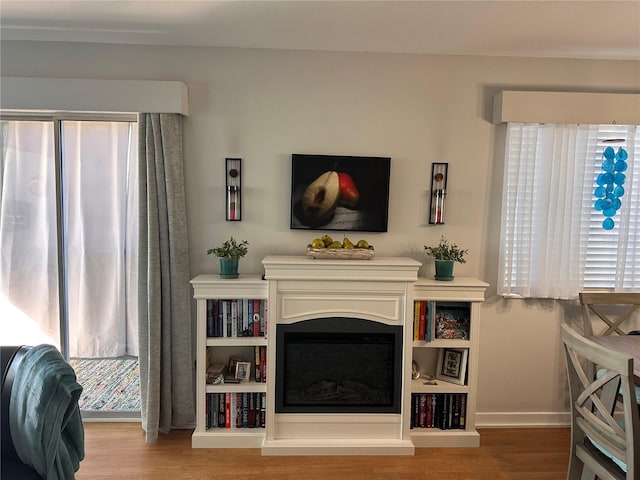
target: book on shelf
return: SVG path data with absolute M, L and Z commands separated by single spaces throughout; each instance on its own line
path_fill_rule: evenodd
M 426 322 L 426 302 L 421 300 L 420 304 L 419 317 L 419 337 L 420 341 L 425 339 Z
M 254 377 L 256 382 L 261 382 L 260 363 L 261 360 L 260 355 L 260 346 L 256 345 L 254 348 Z
M 231 393 L 227 391 L 224 395 L 225 409 L 225 428 L 231 428 Z
M 224 428 L 225 426 L 225 396 L 222 392 L 221 394 L 217 394 L 218 400 L 218 428 Z
M 261 336 L 260 323 L 260 300 L 253 300 L 251 304 L 252 309 L 250 309 L 252 317 L 252 331 L 254 337 L 265 336 L 262 334 Z
M 414 303 L 414 340 L 426 340 L 427 330 L 427 309 L 428 301 L 422 300 L 415 300 Z
M 232 395 L 232 400 L 231 404 L 233 421 L 235 428 L 242 428 L 242 407 L 241 409 L 242 401 L 242 393 L 236 393 Z
M 218 301 L 209 299 L 206 302 L 206 337 L 215 337 L 219 336 L 218 327 L 219 322 L 218 319 Z
M 245 393 L 241 393 L 239 396 L 240 400 L 239 404 L 240 416 L 241 420 L 240 425 L 241 428 L 248 428 L 249 424 L 249 407 L 250 409 L 249 401 L 249 395 Z
M 254 377 L 256 382 L 261 383 L 266 383 L 266 346 L 262 345 L 254 347 Z
M 434 336 L 434 317 L 435 301 L 427 301 L 426 304 L 427 311 L 426 318 L 426 323 L 427 323 L 426 327 L 425 340 L 429 342 L 433 340 Z
M 232 299 L 229 306 L 230 312 L 230 319 L 232 326 L 232 331 L 233 337 L 240 337 L 242 332 L 241 328 L 238 328 L 238 318 L 237 301 L 236 299 Z
M 466 410 L 466 395 L 461 395 L 460 398 L 459 414 L 458 423 L 458 428 L 461 429 L 465 429 L 466 427 L 465 423 L 466 415 L 465 416 Z
M 414 301 L 414 321 L 413 325 L 414 329 L 413 332 L 413 339 L 416 340 L 421 340 L 419 330 L 420 332 L 420 305 L 421 301 Z
M 260 336 L 267 337 L 267 333 L 268 311 L 268 300 L 264 299 L 260 301 Z

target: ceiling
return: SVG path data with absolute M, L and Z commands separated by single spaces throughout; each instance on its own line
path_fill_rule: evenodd
M 640 0 L 503 1 L 405 1 L 397 0 L 375 1 L 321 1 L 229 0 L 225 1 L 83 0 L 62 1 L 0 0 L 0 40 L 29 40 L 184 46 L 209 46 L 370 52 L 447 54 L 640 60 Z

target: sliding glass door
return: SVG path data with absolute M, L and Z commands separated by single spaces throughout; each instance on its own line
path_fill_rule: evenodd
M 68 359 L 115 359 L 137 357 L 137 225 L 138 213 L 137 180 L 137 124 L 131 116 L 123 118 L 82 118 L 66 117 L 1 119 L 0 124 L 0 254 L 0 338 L 3 343 L 21 344 L 54 343 Z

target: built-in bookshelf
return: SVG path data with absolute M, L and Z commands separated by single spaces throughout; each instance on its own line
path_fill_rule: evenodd
M 480 310 L 487 284 L 474 278 L 457 277 L 452 281 L 438 281 L 420 277 L 414 285 L 413 329 L 410 415 L 411 439 L 416 447 L 449 446 L 473 447 L 479 445 L 479 435 L 475 426 Z
M 196 448 L 258 448 L 263 445 L 266 413 L 267 368 L 267 340 L 265 336 L 268 320 L 267 283 L 258 275 L 244 275 L 236 279 L 222 279 L 217 275 L 204 274 L 191 280 L 197 305 L 196 414 L 196 427 L 192 437 L 192 446 Z
M 197 275 L 191 282 L 197 307 L 196 400 L 196 427 L 192 437 L 192 447 L 197 448 L 262 448 L 264 453 L 270 429 L 268 419 L 275 416 L 269 404 L 274 395 L 275 366 L 267 368 L 268 358 L 275 359 L 275 336 L 268 339 L 270 284 L 258 275 L 242 275 L 236 279 L 222 279 L 216 274 Z M 420 278 L 413 284 L 413 310 L 397 319 L 404 325 L 404 353 L 418 365 L 419 377 L 412 380 L 408 360 L 402 370 L 408 381 L 403 387 L 402 413 L 397 416 L 410 446 L 423 447 L 479 446 L 479 436 L 475 426 L 480 310 L 487 284 L 476 279 L 456 277 L 452 282 Z M 360 279 L 346 283 L 354 288 L 354 299 L 340 305 L 345 293 L 341 290 L 337 301 L 327 302 L 333 308 L 354 309 L 357 304 L 366 316 L 375 311 L 368 296 L 364 302 Z M 302 301 L 288 293 L 277 305 L 289 315 L 301 308 Z M 228 367 L 239 362 L 250 365 L 242 379 L 236 379 Z M 295 419 L 286 417 L 279 429 L 289 432 Z M 320 282 L 324 288 L 330 284 L 329 296 L 335 297 L 334 282 Z M 364 414 L 357 425 L 371 417 L 373 423 L 383 421 Z M 314 310 L 320 298 L 316 291 L 312 297 Z M 386 319 L 387 311 L 382 300 L 382 313 L 376 315 Z M 318 454 L 307 446 L 308 440 L 305 444 L 305 454 Z M 369 445 L 361 451 L 380 452 Z M 375 282 L 376 294 L 379 298 L 380 282 Z M 411 304 L 411 290 L 404 298 Z M 393 302 L 392 314 L 399 311 Z

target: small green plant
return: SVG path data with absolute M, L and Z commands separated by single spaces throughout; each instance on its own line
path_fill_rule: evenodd
M 468 250 L 459 248 L 456 244 L 447 242 L 449 241 L 443 236 L 442 236 L 438 245 L 434 246 L 424 246 L 425 251 L 428 256 L 434 257 L 434 259 L 439 260 L 452 261 L 462 263 L 466 263 L 464 257 L 468 252 Z
M 246 255 L 248 248 L 249 242 L 245 240 L 238 242 L 232 235 L 229 239 L 224 242 L 220 246 L 208 250 L 206 254 L 213 254 L 218 257 L 223 258 L 240 258 Z

